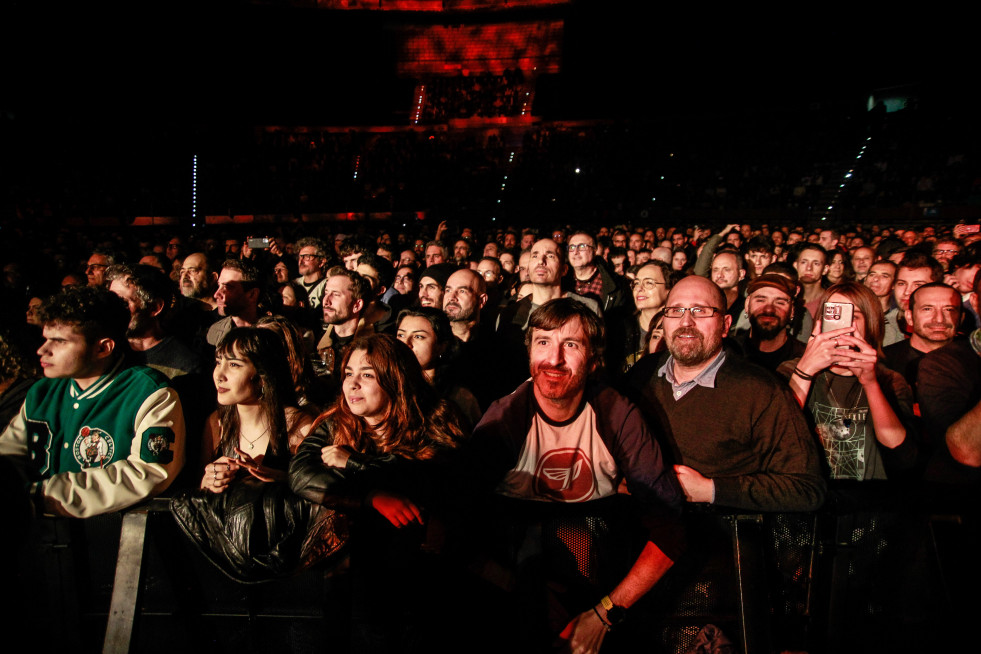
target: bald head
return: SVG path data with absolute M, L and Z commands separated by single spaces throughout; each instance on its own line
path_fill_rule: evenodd
M 672 263 L 673 253 L 671 249 L 666 247 L 661 246 L 654 249 L 651 258 L 654 260 L 659 260 L 670 265 Z
M 698 275 L 690 275 L 677 282 L 668 295 L 666 306 L 673 306 L 675 298 L 693 294 L 697 294 L 708 302 L 705 306 L 712 306 L 724 312 L 727 307 L 727 301 L 721 288 L 712 281 Z

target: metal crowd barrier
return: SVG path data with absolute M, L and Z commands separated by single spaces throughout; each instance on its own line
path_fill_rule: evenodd
M 842 507 L 811 514 L 749 514 L 696 509 L 687 516 L 689 552 L 631 614 L 630 622 L 642 623 L 643 647 L 630 651 L 687 652 L 704 624 L 718 625 L 739 651 L 748 654 L 779 652 L 938 651 L 968 638 L 978 607 L 980 540 L 976 513 Z M 46 596 L 66 643 L 81 652 L 218 651 L 323 651 L 325 638 L 333 642 L 332 651 L 344 652 L 343 577 L 315 568 L 289 579 L 258 585 L 237 584 L 218 573 L 185 540 L 168 512 L 166 500 L 159 499 L 118 514 L 81 521 L 46 519 L 39 553 Z

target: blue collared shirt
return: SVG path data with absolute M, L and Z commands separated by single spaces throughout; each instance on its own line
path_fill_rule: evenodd
M 671 355 L 657 372 L 658 377 L 664 377 L 672 386 L 672 395 L 676 402 L 683 397 L 697 385 L 709 388 L 715 388 L 715 382 L 718 370 L 725 361 L 724 348 L 707 367 L 692 380 L 678 384 L 675 378 L 673 369 L 674 365 L 674 359 Z

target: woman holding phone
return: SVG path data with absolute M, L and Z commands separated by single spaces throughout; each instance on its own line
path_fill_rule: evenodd
M 789 377 L 791 389 L 815 426 L 833 479 L 884 479 L 910 470 L 915 464 L 917 452 L 912 425 L 912 392 L 902 377 L 881 364 L 884 321 L 880 303 L 870 290 L 855 282 L 843 282 L 827 288 L 821 299 L 822 316 L 838 317 L 852 313 L 851 324 L 835 329 L 822 328 L 823 320 L 818 320 L 802 357 L 783 363 L 779 371 Z

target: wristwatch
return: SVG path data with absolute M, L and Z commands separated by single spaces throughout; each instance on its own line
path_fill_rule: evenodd
M 614 604 L 608 595 L 603 597 L 600 601 L 601 604 L 606 611 L 606 616 L 612 628 L 623 622 L 626 617 L 626 608 Z

